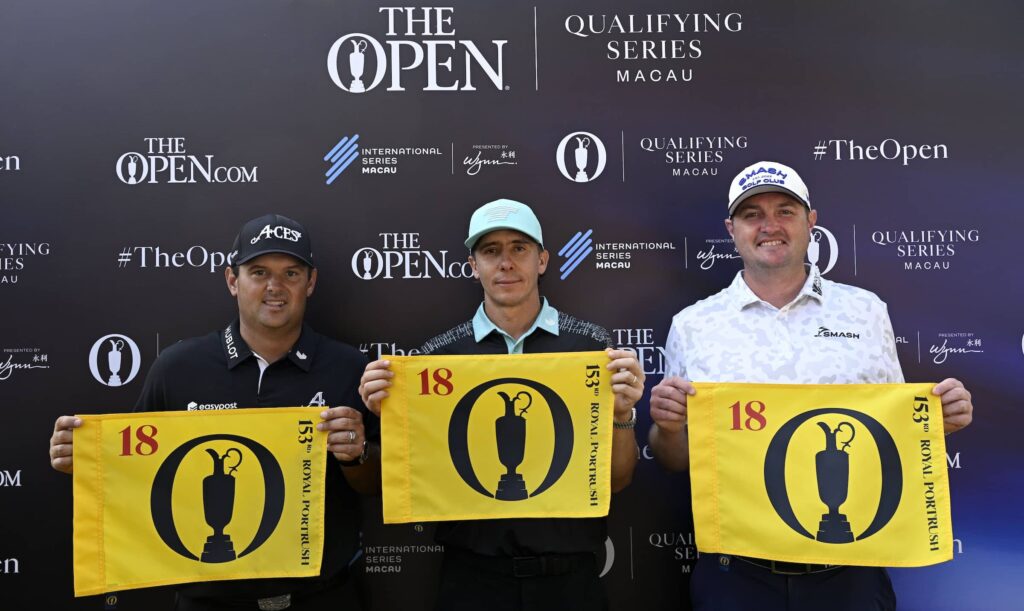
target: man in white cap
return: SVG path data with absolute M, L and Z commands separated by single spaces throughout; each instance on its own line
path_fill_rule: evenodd
M 811 209 L 807 187 L 794 169 L 778 163 L 763 161 L 746 168 L 731 181 L 726 225 L 744 265 L 728 288 L 679 312 L 673 319 L 666 344 L 666 377 L 652 390 L 650 444 L 657 460 L 669 470 L 688 470 L 687 399 L 696 392 L 690 381 L 811 384 L 832 383 L 902 383 L 904 379 L 897 356 L 893 332 L 885 303 L 869 291 L 823 279 L 815 264 L 804 265 L 810 246 L 812 262 L 816 260 L 816 246 L 810 233 L 817 220 L 817 212 Z M 691 578 L 691 596 L 694 610 L 738 611 L 756 608 L 765 611 L 808 611 L 821 609 L 859 611 L 895 609 L 895 596 L 886 571 L 882 568 L 787 563 L 749 557 L 702 554 Z M 950 377 L 936 385 L 932 392 L 941 398 L 946 434 L 960 429 L 972 422 L 972 398 L 961 382 Z M 823 339 L 815 335 L 821 327 L 852 332 L 849 337 Z
M 607 350 L 615 399 L 611 476 L 611 490 L 616 493 L 630 482 L 637 459 L 634 406 L 644 392 L 644 375 L 633 352 L 611 349 L 609 333 L 603 328 L 554 309 L 539 293 L 538 279 L 546 270 L 549 254 L 544 248 L 540 223 L 529 206 L 503 198 L 480 207 L 472 216 L 466 243 L 475 279 L 479 280 L 485 295 L 473 318 L 427 341 L 421 350 L 426 354 L 511 354 Z M 492 611 L 606 609 L 607 602 L 595 556 L 606 540 L 606 519 L 533 518 L 443 522 L 438 525 L 437 538 L 445 550 L 436 608 L 443 611 L 488 609 Z M 368 364 L 359 391 L 369 409 L 378 416 L 392 376 L 387 360 Z

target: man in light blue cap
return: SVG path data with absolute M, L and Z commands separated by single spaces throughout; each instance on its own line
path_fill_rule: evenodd
M 474 276 L 482 285 L 484 297 L 473 318 L 427 341 L 421 349 L 424 354 L 511 354 L 607 350 L 615 399 L 611 476 L 611 490 L 616 493 L 630 483 L 637 459 L 634 406 L 644 392 L 644 375 L 633 352 L 612 349 L 607 329 L 556 310 L 540 295 L 538 281 L 547 269 L 549 254 L 545 247 L 540 222 L 528 205 L 502 198 L 477 209 L 471 217 L 466 243 Z M 529 518 L 439 522 L 436 537 L 446 548 L 436 608 L 440 610 L 476 610 L 485 604 L 490 611 L 607 609 L 607 601 L 595 557 L 606 540 L 606 519 Z M 368 364 L 359 391 L 368 408 L 378 415 L 392 376 L 387 360 Z

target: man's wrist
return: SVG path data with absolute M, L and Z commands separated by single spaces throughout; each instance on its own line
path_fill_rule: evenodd
M 636 410 L 634 406 L 629 413 L 629 418 L 623 422 L 617 418 L 613 418 L 613 428 L 618 429 L 634 429 L 636 424 Z

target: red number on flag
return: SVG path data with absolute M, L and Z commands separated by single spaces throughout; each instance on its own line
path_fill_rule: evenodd
M 452 393 L 454 389 L 454 385 L 450 382 L 453 372 L 446 368 L 442 368 L 432 371 L 432 377 L 434 381 L 433 388 L 433 393 L 442 396 L 446 396 Z M 418 373 L 421 379 L 421 390 L 420 395 L 430 395 L 431 388 L 430 383 L 431 373 L 427 368 Z
M 140 426 L 135 430 L 135 437 L 139 440 L 135 447 L 135 454 L 146 456 L 154 454 L 158 448 L 158 442 L 154 439 L 157 432 L 157 427 L 148 424 Z M 120 431 L 122 438 L 122 451 L 120 456 L 131 456 L 131 442 L 132 438 L 131 429 L 131 425 Z
M 732 410 L 732 425 L 731 430 L 741 430 L 745 428 L 752 431 L 758 431 L 763 429 L 767 424 L 765 416 L 763 414 L 766 408 L 765 404 L 760 401 L 749 401 L 744 407 L 744 411 L 748 417 L 741 423 L 745 426 L 741 427 L 740 401 L 735 403 L 728 409 Z

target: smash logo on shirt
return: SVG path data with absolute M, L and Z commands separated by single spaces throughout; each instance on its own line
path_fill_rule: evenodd
M 834 331 L 823 326 L 819 326 L 817 333 L 812 337 L 835 338 L 860 339 L 860 335 L 861 334 L 847 331 Z

